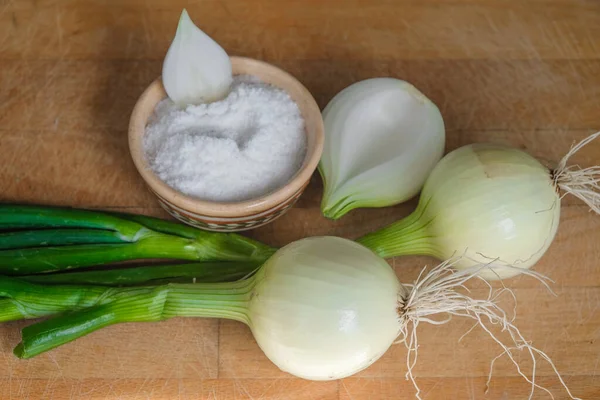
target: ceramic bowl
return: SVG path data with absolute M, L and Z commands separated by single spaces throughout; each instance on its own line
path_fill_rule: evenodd
M 278 218 L 291 208 L 303 192 L 316 168 L 322 153 L 324 138 L 324 128 L 320 110 L 311 94 L 303 85 L 287 72 L 267 63 L 247 58 L 231 57 L 232 66 L 234 75 L 249 74 L 286 91 L 297 104 L 305 121 L 305 133 L 307 137 L 307 151 L 302 166 L 286 184 L 275 191 L 254 199 L 238 202 L 217 202 L 202 200 L 184 194 L 169 186 L 158 178 L 150 168 L 143 150 L 143 138 L 148 119 L 153 114 L 156 104 L 167 96 L 160 78 L 155 80 L 144 92 L 138 100 L 131 115 L 128 135 L 130 152 L 136 167 L 149 188 L 156 196 L 161 206 L 175 218 L 187 224 L 206 230 L 226 232 L 247 230 L 264 225 Z

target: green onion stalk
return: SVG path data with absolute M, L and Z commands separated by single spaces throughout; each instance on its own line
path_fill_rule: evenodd
M 247 276 L 260 267 L 261 263 L 245 262 L 202 262 L 198 263 L 133 266 L 96 270 L 79 270 L 45 274 L 24 275 L 17 277 L 22 281 L 47 285 L 63 285 L 67 284 L 88 285 L 119 286 L 132 286 L 144 284 L 150 284 L 212 282 L 225 282 L 238 280 Z
M 0 205 L 0 274 L 18 276 L 53 272 L 139 259 L 163 259 L 197 261 L 226 261 L 256 264 L 260 265 L 274 253 L 275 249 L 252 239 L 236 234 L 207 232 L 184 225 L 145 216 L 38 206 L 10 205 Z
M 227 318 L 248 323 L 245 308 L 254 284 L 254 279 L 250 278 L 233 282 L 182 284 L 171 283 L 160 285 L 121 287 L 112 287 L 93 285 L 41 285 L 24 281 L 19 278 L 3 277 L 0 282 L 0 322 L 54 316 L 54 317 L 24 328 L 22 334 L 22 342 L 14 351 L 19 358 L 29 358 L 69 342 L 103 327 L 122 322 L 144 322 L 159 321 L 175 317 L 210 317 Z

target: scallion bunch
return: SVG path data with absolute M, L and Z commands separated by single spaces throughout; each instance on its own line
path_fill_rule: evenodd
M 0 205 L 0 274 L 16 276 L 66 271 L 84 267 L 103 265 L 124 261 L 146 259 L 164 259 L 175 260 L 248 263 L 260 265 L 272 255 L 275 249 L 241 235 L 207 232 L 183 225 L 145 216 L 109 213 L 85 210 L 19 205 Z

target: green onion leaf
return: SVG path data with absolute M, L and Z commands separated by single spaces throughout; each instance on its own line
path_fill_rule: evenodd
M 139 231 L 142 226 L 135 222 L 105 213 L 78 209 L 41 206 L 20 205 L 0 204 L 0 230 L 31 228 L 37 229 L 42 228 L 88 228 L 118 231 L 124 236 L 128 236 Z
M 127 238 L 122 237 L 118 232 L 106 230 L 90 229 L 43 229 L 41 230 L 31 230 L 0 233 L 0 250 L 15 249 L 45 246 L 59 246 L 81 244 L 110 244 L 128 242 Z
M 30 358 L 86 335 L 101 328 L 118 323 L 159 321 L 175 317 L 204 317 L 227 318 L 248 323 L 247 303 L 251 297 L 255 279 L 247 279 L 236 282 L 201 284 L 172 284 L 156 286 L 119 288 L 104 288 L 108 292 L 99 297 L 101 304 L 65 314 L 28 326 L 22 330 L 22 342 L 15 348 L 14 353 L 18 358 Z
M 121 215 L 82 210 L 35 206 L 0 205 L 0 230 L 29 228 L 34 230 L 0 233 L 0 275 L 26 275 L 59 271 L 131 260 L 151 258 L 196 261 L 229 261 L 262 263 L 274 253 L 275 249 L 256 241 L 237 234 L 207 232 L 184 225 L 143 216 Z
M 200 263 L 193 263 L 173 265 L 161 265 L 121 268 L 105 270 L 65 272 L 57 273 L 20 276 L 19 279 L 29 282 L 50 285 L 78 284 L 116 286 L 128 286 L 144 284 L 182 283 L 209 282 L 226 282 L 241 279 L 255 271 L 261 265 L 257 263 L 224 262 L 204 262 Z
M 103 294 L 105 298 L 111 298 L 110 294 L 105 287 L 81 286 L 49 286 L 35 284 L 8 277 L 0 277 L 0 314 L 0 321 L 5 321 L 36 318 L 50 315 L 70 310 L 74 310 L 89 307 L 96 305 Z

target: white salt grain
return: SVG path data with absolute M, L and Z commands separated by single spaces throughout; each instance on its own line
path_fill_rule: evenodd
M 247 76 L 236 76 L 230 93 L 225 99 L 213 103 L 181 108 L 168 99 L 160 101 L 146 129 L 144 144 L 146 156 L 152 169 L 160 179 L 178 191 L 204 200 L 228 202 L 252 199 L 273 191 L 284 185 L 300 168 L 306 152 L 306 138 L 304 132 L 304 122 L 298 107 L 286 92 Z

